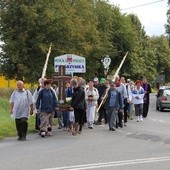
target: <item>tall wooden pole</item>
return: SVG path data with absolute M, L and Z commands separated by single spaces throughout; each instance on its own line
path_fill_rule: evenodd
M 46 74 L 47 67 L 49 59 L 50 53 L 51 53 L 52 43 L 51 43 L 47 54 L 45 63 L 43 69 L 42 75 L 41 78 L 45 78 Z
M 113 77 L 113 81 L 115 81 L 115 79 L 119 74 L 121 68 L 128 54 L 128 52 L 126 52 L 126 53 L 122 60 L 120 64 Z

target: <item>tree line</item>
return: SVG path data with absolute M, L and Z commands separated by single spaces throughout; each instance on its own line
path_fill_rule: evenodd
M 154 82 L 157 75 L 162 74 L 166 76 L 166 81 L 170 81 L 169 72 L 170 74 L 170 58 L 169 37 L 164 35 L 160 36 L 148 36 L 138 17 L 133 14 L 123 14 L 118 6 L 112 5 L 105 0 L 52 0 L 48 1 L 44 0 L 1 0 L 0 40 L 3 41 L 0 61 L 1 59 L 1 71 L 6 78 L 11 79 L 22 79 L 30 83 L 35 83 L 41 76 L 49 46 L 52 42 L 52 50 L 47 71 L 47 77 L 50 77 L 54 71 L 54 57 L 65 54 L 74 54 L 82 56 L 86 58 L 87 67 L 87 71 L 85 75 L 83 75 L 86 79 L 90 79 L 94 77 L 103 77 L 104 75 L 103 67 L 101 61 L 108 54 L 112 60 L 109 73 L 112 74 L 117 68 L 126 52 L 129 51 L 128 56 L 119 74 L 135 80 L 145 76 L 152 82 Z M 170 12 L 168 10 L 167 15 L 168 20 L 166 25 L 167 35 L 170 34 L 170 21 L 169 16 Z

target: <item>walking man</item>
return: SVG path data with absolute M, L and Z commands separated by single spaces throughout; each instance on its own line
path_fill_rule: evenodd
M 121 93 L 122 103 L 124 103 L 124 97 L 126 92 L 125 91 L 126 89 L 124 85 L 123 86 L 123 82 L 122 84 L 118 75 L 115 79 L 116 89 Z M 117 122 L 118 120 L 116 128 L 117 126 L 118 128 L 118 126 L 122 128 L 123 126 L 122 122 L 123 120 L 123 112 L 121 111 L 119 112 L 118 110 L 118 118 Z
M 107 88 L 106 84 L 105 86 L 106 81 L 105 78 L 101 78 L 100 81 L 100 83 L 97 88 L 99 94 L 98 103 L 98 107 L 102 101 L 102 99 L 101 99 L 104 93 Z M 102 120 L 104 117 L 105 121 L 105 125 L 107 123 L 106 112 L 105 108 L 102 106 L 104 105 L 102 105 L 99 110 L 99 114 L 98 121 L 96 123 L 97 125 L 101 125 L 102 124 Z
M 18 140 L 26 140 L 26 138 L 28 126 L 27 119 L 28 121 L 29 112 L 32 116 L 33 112 L 33 98 L 31 93 L 29 90 L 25 90 L 23 81 L 19 80 L 18 82 L 17 80 L 17 90 L 15 90 L 12 94 L 10 98 L 10 111 L 11 113 L 15 119 L 16 127 L 18 136 Z
M 123 107 L 123 103 L 121 94 L 116 88 L 116 84 L 113 83 L 115 82 L 111 82 L 110 84 L 110 88 L 108 92 L 108 96 L 107 98 L 104 106 L 106 110 L 107 120 L 109 126 L 109 130 L 114 131 L 115 131 L 116 125 L 116 121 L 118 112 L 122 112 Z
M 148 83 L 146 78 L 143 78 L 142 82 L 142 86 L 145 92 L 144 98 L 143 111 L 143 118 L 146 118 L 148 116 L 149 106 L 150 100 L 150 96 L 149 96 L 151 92 L 151 87 L 149 83 Z

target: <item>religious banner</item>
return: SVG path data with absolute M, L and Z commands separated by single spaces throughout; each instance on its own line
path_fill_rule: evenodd
M 59 66 L 63 65 L 64 67 L 65 65 L 66 70 L 66 74 L 81 73 L 85 73 L 86 71 L 86 62 L 84 57 L 79 56 L 72 54 L 64 54 L 66 55 L 62 55 L 54 58 L 54 66 L 55 72 L 58 72 Z

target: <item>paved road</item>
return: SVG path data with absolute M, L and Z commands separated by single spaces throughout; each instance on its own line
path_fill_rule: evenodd
M 128 120 L 128 126 L 113 132 L 108 130 L 107 126 L 103 125 L 95 126 L 93 130 L 85 128 L 84 127 L 82 135 L 74 136 L 62 130 L 55 129 L 53 137 L 48 137 L 43 139 L 36 134 L 32 134 L 28 135 L 28 140 L 23 142 L 16 141 L 16 138 L 8 138 L 0 142 L 0 170 L 66 170 L 64 169 L 75 170 L 89 169 L 124 170 L 148 170 L 152 169 L 157 170 L 169 170 L 170 168 L 170 111 L 159 112 L 155 110 L 155 96 L 151 95 L 151 103 L 149 117 L 142 122 L 138 123 L 134 120 Z

